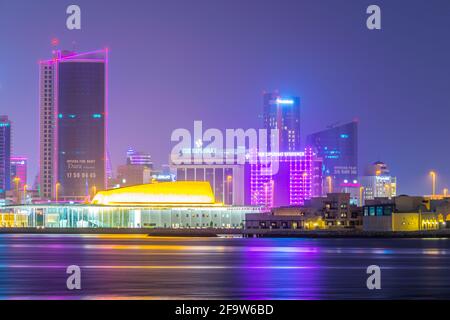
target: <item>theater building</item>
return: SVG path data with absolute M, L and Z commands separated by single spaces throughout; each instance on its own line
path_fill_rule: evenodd
M 244 227 L 246 214 L 263 212 L 262 207 L 242 206 L 229 206 L 216 202 L 209 182 L 180 181 L 140 185 L 104 191 L 97 193 L 92 202 L 87 204 L 57 203 L 8 206 L 0 208 L 0 227 L 34 227 L 57 228 L 222 228 L 227 229 Z

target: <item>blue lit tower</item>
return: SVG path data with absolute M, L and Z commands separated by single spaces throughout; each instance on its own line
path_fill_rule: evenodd
M 265 93 L 263 97 L 263 115 L 264 127 L 268 132 L 268 151 L 295 152 L 300 152 L 300 99 L 297 97 L 283 97 L 276 92 L 274 93 Z M 271 129 L 279 129 L 279 150 L 275 150 L 270 142 L 270 135 Z
M 355 188 L 359 186 L 358 177 L 358 123 L 355 121 L 339 126 L 334 126 L 322 131 L 312 134 L 307 137 L 307 145 L 312 147 L 315 152 L 323 159 L 323 177 L 326 183 L 324 190 L 326 192 L 340 192 L 347 188 Z M 330 185 L 332 190 L 329 190 Z
M 11 137 L 11 123 L 7 116 L 0 116 L 0 198 L 4 198 L 6 190 L 10 190 L 10 171 Z

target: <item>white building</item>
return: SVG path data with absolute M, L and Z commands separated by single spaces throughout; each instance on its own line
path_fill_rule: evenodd
M 363 190 L 363 194 L 364 200 L 371 200 L 375 198 L 391 198 L 397 195 L 396 188 L 397 190 L 397 184 L 396 177 L 391 176 L 388 168 L 386 164 L 378 161 L 369 166 L 366 172 L 366 176 L 361 177 L 361 183 Z

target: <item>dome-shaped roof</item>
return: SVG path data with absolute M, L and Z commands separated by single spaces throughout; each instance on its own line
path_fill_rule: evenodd
M 149 205 L 153 204 L 162 205 L 192 205 L 196 204 L 211 205 L 215 203 L 215 199 L 209 182 L 185 181 L 178 181 L 174 182 L 168 182 L 140 185 L 102 191 L 97 193 L 92 202 L 93 204 L 108 205 Z

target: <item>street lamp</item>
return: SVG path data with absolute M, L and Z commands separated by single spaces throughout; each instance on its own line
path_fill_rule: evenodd
M 57 203 L 58 201 L 59 188 L 61 184 L 58 182 L 56 182 L 55 187 L 55 199 Z
M 20 195 L 19 190 L 20 178 L 16 176 L 13 180 L 15 184 L 16 188 L 16 198 L 17 196 L 16 203 L 19 204 L 20 202 Z
M 436 192 L 436 184 L 437 176 L 435 171 L 430 171 L 429 175 L 431 176 L 432 180 L 432 196 L 435 196 Z
M 230 185 L 232 181 L 233 178 L 232 175 L 228 175 L 226 179 L 227 184 L 226 185 L 227 187 L 225 200 L 226 198 L 227 200 L 225 204 L 232 204 L 232 198 L 230 202 L 230 198 L 229 200 L 230 196 L 230 192 L 231 190 Z
M 363 196 L 364 188 L 362 185 L 359 189 L 360 193 L 360 205 L 362 208 L 363 204 Z
M 328 193 L 332 193 L 332 178 L 331 176 L 327 176 L 326 179 L 328 186 Z
M 386 197 L 390 199 L 391 197 L 391 184 L 385 184 L 384 187 L 385 187 L 385 191 Z
M 97 189 L 95 185 L 92 187 L 93 198 L 94 196 L 95 198 L 96 192 L 97 194 Z
M 23 188 L 24 194 L 24 202 L 26 205 L 27 197 L 27 192 L 28 186 L 26 183 Z

